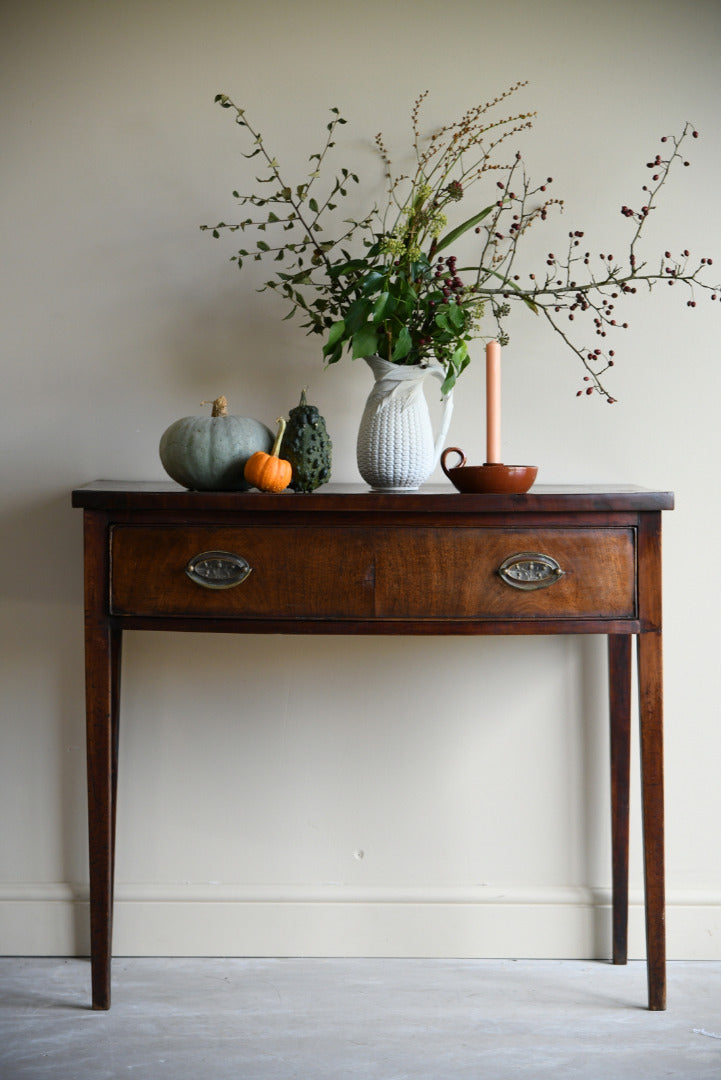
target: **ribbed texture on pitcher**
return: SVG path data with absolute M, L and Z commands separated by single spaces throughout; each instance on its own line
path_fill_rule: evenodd
M 429 412 L 423 392 L 423 383 L 429 374 L 440 376 L 435 367 L 399 366 L 372 355 L 366 359 L 376 380 L 365 406 L 360 425 L 357 443 L 357 465 L 362 478 L 375 490 L 397 491 L 414 490 L 427 480 L 437 463 L 440 446 L 435 445 Z M 449 419 L 447 402 L 443 436 Z

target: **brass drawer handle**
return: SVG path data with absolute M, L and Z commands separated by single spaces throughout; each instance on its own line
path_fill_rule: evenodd
M 205 588 L 214 589 L 225 589 L 234 587 L 243 582 L 253 570 L 250 564 L 241 556 L 226 551 L 206 551 L 195 556 L 190 560 L 185 569 L 187 576 L 195 583 Z
M 517 589 L 528 591 L 547 587 L 555 583 L 563 576 L 564 572 L 557 561 L 548 555 L 532 552 L 520 552 L 506 558 L 498 569 L 498 574 L 505 583 Z

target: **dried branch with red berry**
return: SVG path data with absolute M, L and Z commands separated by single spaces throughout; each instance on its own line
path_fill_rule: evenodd
M 688 307 L 696 307 L 697 290 L 705 290 L 716 301 L 721 287 L 707 282 L 712 258 L 691 259 L 688 249 L 675 256 L 668 250 L 651 265 L 641 254 L 644 226 L 657 207 L 660 192 L 678 163 L 688 166 L 682 150 L 686 141 L 699 135 L 688 123 L 678 136 L 664 136 L 660 153 L 647 163 L 652 179 L 643 186 L 640 206 L 620 208 L 632 228 L 624 257 L 584 250 L 584 231 L 571 230 L 564 255 L 547 254 L 543 271 L 518 271 L 524 236 L 564 202 L 548 195 L 551 177 L 536 185 L 527 176 L 520 150 L 507 161 L 499 160 L 509 141 L 532 127 L 534 113 L 522 112 L 497 118 L 497 109 L 526 84 L 519 82 L 491 101 L 470 108 L 458 120 L 423 136 L 419 119 L 426 92 L 417 97 L 411 112 L 415 172 L 395 176 L 391 156 L 380 133 L 374 143 L 384 165 L 386 185 L 385 204 L 372 206 L 360 221 L 343 217 L 343 203 L 359 176 L 344 167 L 326 182 L 323 196 L 316 193 L 338 126 L 347 123 L 334 107 L 322 149 L 310 156 L 311 170 L 300 183 L 290 183 L 245 113 L 224 94 L 215 99 L 224 108 L 234 110 L 236 124 L 245 129 L 253 147 L 245 157 L 262 161 L 267 174 L 256 178 L 264 193 L 234 194 L 241 206 L 252 206 L 252 215 L 233 225 L 201 226 L 219 237 L 222 230 L 250 232 L 256 237 L 254 249 L 241 248 L 233 258 L 241 268 L 247 259 L 283 264 L 262 287 L 278 292 L 290 305 L 286 319 L 298 314 L 308 332 L 323 335 L 325 363 L 336 363 L 347 349 L 354 358 L 376 353 L 399 365 L 440 362 L 446 372 L 443 391 L 448 393 L 470 360 L 468 345 L 474 338 L 509 340 L 506 324 L 515 303 L 545 320 L 583 364 L 585 386 L 577 395 L 597 393 L 614 402 L 602 379 L 614 363 L 614 350 L 605 348 L 608 335 L 629 326 L 617 313 L 617 304 L 634 296 L 641 285 L 650 291 L 658 284 L 686 286 Z M 455 223 L 449 219 L 462 201 L 470 202 L 474 186 L 487 193 L 468 216 Z M 580 340 L 579 323 L 585 316 L 593 344 Z

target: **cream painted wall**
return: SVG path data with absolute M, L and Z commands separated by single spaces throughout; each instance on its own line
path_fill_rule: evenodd
M 157 440 L 169 422 L 223 391 L 236 409 L 272 422 L 308 383 L 335 440 L 335 480 L 356 481 L 353 439 L 370 380 L 358 363 L 323 371 L 316 346 L 227 261 L 233 244 L 213 242 L 197 225 L 233 216 L 232 191 L 247 173 L 229 115 L 212 104 L 218 90 L 244 101 L 271 140 L 302 170 L 333 104 L 347 115 L 347 157 L 369 178 L 377 174 L 368 139 L 381 127 L 393 146 L 403 147 L 410 104 L 419 90 L 430 88 L 429 119 L 445 119 L 518 79 L 531 80 L 520 101 L 540 114 L 523 150 L 534 175 L 553 174 L 567 211 L 538 241 L 540 248 L 582 226 L 596 251 L 621 242 L 621 204 L 635 197 L 659 135 L 692 120 L 701 130 L 692 165 L 667 192 L 655 234 L 659 248 L 688 246 L 721 262 L 719 98 L 721 10 L 716 0 L 547 1 L 492 4 L 476 0 L 304 0 L 207 0 L 26 0 L 4 10 L 0 62 L 3 164 L 1 581 L 0 952 L 81 953 L 87 950 L 80 513 L 70 509 L 69 489 L 97 477 L 160 479 Z M 428 640 L 248 638 L 127 634 L 124 670 L 116 934 L 117 953 L 208 953 L 577 956 L 606 955 L 609 947 L 609 848 L 604 646 L 602 639 Z M 676 490 L 678 509 L 665 519 L 669 955 L 676 957 L 721 957 L 719 645 L 715 548 L 721 525 L 716 483 L 721 305 L 704 301 L 694 312 L 660 292 L 628 307 L 632 329 L 618 342 L 613 406 L 574 397 L 581 375 L 557 338 L 521 314 L 505 357 L 504 445 L 515 460 L 539 462 L 544 481 L 623 481 Z M 481 453 L 481 366 L 475 363 L 461 384 L 449 441 Z M 643 954 L 637 783 L 632 802 L 632 953 Z

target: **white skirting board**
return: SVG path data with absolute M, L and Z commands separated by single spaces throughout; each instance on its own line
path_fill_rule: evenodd
M 204 884 L 119 886 L 115 895 L 114 955 L 211 956 L 319 956 L 589 959 L 611 956 L 610 896 L 607 890 L 483 886 L 459 889 L 353 889 L 341 886 L 307 888 L 288 886 L 257 887 Z M 87 955 L 89 951 L 88 889 L 62 884 L 0 886 L 0 955 Z M 667 895 L 667 957 L 680 960 L 721 960 L 721 894 L 681 891 Z M 629 960 L 645 957 L 642 894 L 631 893 L 629 920 Z

